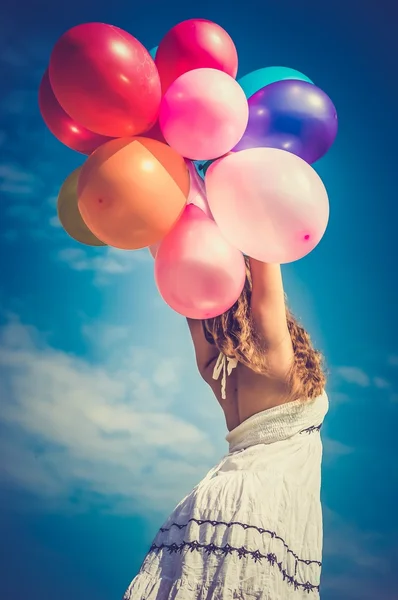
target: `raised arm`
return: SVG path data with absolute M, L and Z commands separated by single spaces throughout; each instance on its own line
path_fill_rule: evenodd
M 199 372 L 204 379 L 207 379 L 211 369 L 214 365 L 214 362 L 217 358 L 219 353 L 217 347 L 206 340 L 203 329 L 202 321 L 199 320 L 187 319 L 188 324 L 193 342 L 196 356 L 196 360 Z
M 283 379 L 289 373 L 294 357 L 293 348 L 287 323 L 285 301 L 281 271 L 280 266 L 275 264 L 266 264 L 250 258 L 250 267 L 252 279 L 251 311 L 255 329 L 259 339 L 266 353 L 267 363 L 272 375 L 279 379 Z M 207 380 L 219 353 L 217 348 L 206 340 L 203 329 L 203 323 L 199 320 L 187 319 L 195 350 L 197 364 L 199 371 L 203 378 Z
M 287 324 L 285 300 L 281 270 L 278 264 L 266 264 L 250 258 L 250 266 L 252 278 L 252 287 L 251 310 L 255 329 L 263 344 L 269 360 L 270 367 L 276 376 L 281 376 L 289 371 L 294 357 L 292 344 Z

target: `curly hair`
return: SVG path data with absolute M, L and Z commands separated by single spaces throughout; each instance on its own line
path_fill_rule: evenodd
M 203 327 L 206 339 L 217 347 L 219 351 L 229 357 L 234 358 L 254 371 L 261 374 L 267 374 L 268 370 L 267 359 L 267 354 L 254 328 L 250 310 L 252 289 L 252 281 L 249 261 L 246 257 L 246 279 L 244 288 L 241 295 L 237 301 L 230 309 L 220 316 L 203 321 Z M 286 304 L 286 318 L 294 352 L 294 361 L 289 375 L 290 391 L 291 399 L 315 398 L 323 392 L 326 382 L 323 357 L 320 351 L 314 349 L 309 334 L 299 323 Z

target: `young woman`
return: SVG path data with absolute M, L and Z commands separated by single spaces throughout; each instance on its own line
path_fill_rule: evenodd
M 224 412 L 228 429 L 229 453 L 178 505 L 158 533 L 139 572 L 124 595 L 124 600 L 283 600 L 319 597 L 322 545 L 322 517 L 320 500 L 321 442 L 319 431 L 328 408 L 321 354 L 313 349 L 308 335 L 286 308 L 280 267 L 251 260 L 247 262 L 247 281 L 241 297 L 227 313 L 204 322 L 189 320 L 199 372 L 212 389 Z

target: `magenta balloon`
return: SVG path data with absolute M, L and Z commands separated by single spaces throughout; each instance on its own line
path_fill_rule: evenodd
M 43 119 L 48 128 L 55 137 L 69 148 L 86 155 L 90 154 L 97 148 L 111 139 L 111 138 L 97 134 L 87 129 L 76 122 L 66 113 L 57 100 L 51 87 L 47 69 L 41 81 L 39 89 L 39 108 Z
M 204 182 L 198 174 L 194 165 L 191 161 L 187 160 L 184 162 L 186 162 L 190 176 L 190 187 L 188 199 L 188 204 L 193 204 L 199 208 L 205 213 L 207 217 L 213 219 L 213 217 L 207 200 Z
M 162 39 L 157 50 L 155 60 L 161 80 L 163 93 L 180 76 L 188 71 L 206 67 L 220 70 L 227 73 L 235 79 L 238 68 L 238 55 L 234 44 L 228 33 L 217 24 L 204 19 L 189 19 L 174 26 Z
M 85 23 L 72 28 L 62 35 L 55 45 L 50 57 L 49 74 L 52 87 L 56 98 L 67 113 L 75 120 L 96 133 L 112 137 L 126 137 L 138 135 L 147 131 L 156 123 L 161 99 L 161 89 L 159 75 L 154 62 L 149 53 L 137 39 L 120 28 L 102 23 Z
M 207 68 L 202 68 L 186 72 L 173 82 L 162 99 L 159 116 L 159 122 L 162 133 L 168 144 L 181 155 L 192 160 L 210 160 L 226 154 L 238 143 L 245 131 L 248 121 L 249 111 L 247 99 L 241 87 L 231 76 L 219 70 Z
M 155 261 L 155 278 L 160 294 L 168 305 L 177 312 L 189 318 L 198 319 L 206 319 L 220 315 L 230 308 L 239 297 L 243 289 L 246 274 L 244 258 L 241 252 L 227 242 L 220 232 L 215 222 L 207 217 L 199 208 L 191 204 L 187 206 L 181 218 L 175 227 L 163 240 L 158 250 Z
M 302 159 L 287 151 L 271 148 L 253 148 L 230 154 L 211 164 L 207 171 L 205 181 L 208 202 L 214 218 L 222 233 L 229 242 L 237 247 L 245 254 L 255 259 L 269 263 L 288 263 L 302 258 L 315 248 L 323 236 L 327 226 L 329 215 L 329 205 L 327 193 L 322 181 L 314 169 Z

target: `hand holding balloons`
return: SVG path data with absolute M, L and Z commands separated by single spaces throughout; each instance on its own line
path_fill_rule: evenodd
M 246 273 L 243 255 L 223 237 L 214 221 L 209 219 L 199 208 L 189 204 L 177 224 L 161 244 L 157 252 L 155 262 L 155 278 L 160 294 L 168 305 L 182 315 L 195 319 L 206 319 L 220 315 L 230 308 L 240 296 L 244 285 Z

